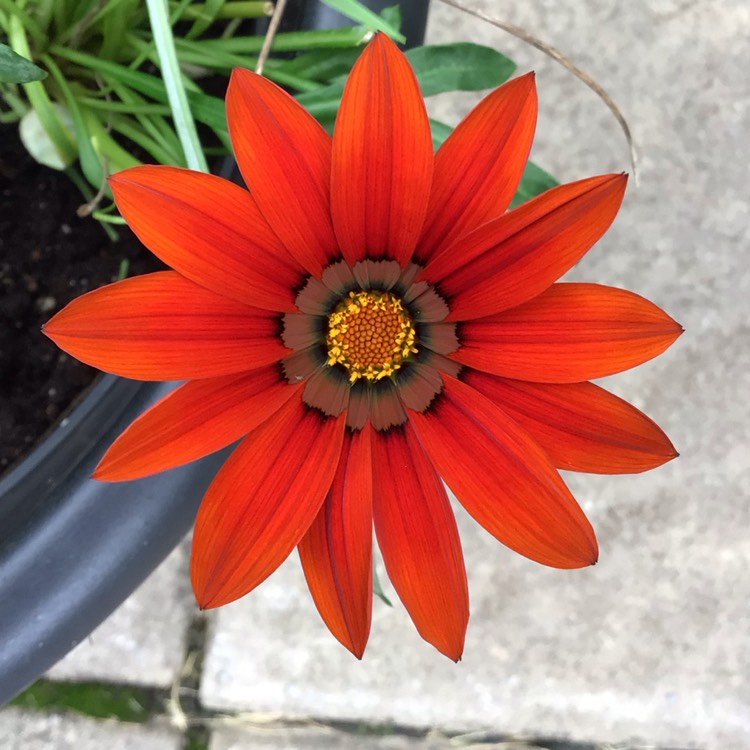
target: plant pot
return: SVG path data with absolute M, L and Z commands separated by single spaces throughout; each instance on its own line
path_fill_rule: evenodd
M 4 603 L 0 629 L 0 701 L 7 701 L 51 667 L 115 609 L 167 555 L 190 528 L 205 489 L 226 456 L 220 453 L 184 467 L 138 481 L 110 484 L 90 480 L 90 474 L 104 450 L 130 422 L 152 402 L 171 390 L 172 384 L 140 383 L 105 375 L 66 419 L 24 460 L 0 480 L 0 600 Z
M 175 386 L 167 383 L 142 383 L 104 375 L 78 404 L 26 458 L 0 479 L 0 600 L 4 607 L 0 622 L 0 704 L 10 699 L 46 671 L 97 626 L 148 576 L 190 529 L 203 494 L 226 457 L 228 449 L 191 464 L 138 481 L 111 484 L 94 481 L 89 476 L 104 451 L 136 416 Z M 328 8 L 315 2 L 295 4 L 302 28 L 320 28 L 339 24 Z M 428 0 L 404 2 L 405 30 L 410 41 L 423 39 Z M 374 1 L 367 4 L 377 11 L 394 2 Z

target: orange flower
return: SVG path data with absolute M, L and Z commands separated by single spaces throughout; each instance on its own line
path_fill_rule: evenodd
M 94 476 L 107 481 L 134 479 L 191 461 L 243 438 L 208 490 L 196 520 L 191 577 L 201 607 L 216 607 L 245 595 L 272 573 L 297 546 L 316 606 L 334 635 L 358 657 L 364 652 L 371 622 L 373 522 L 389 576 L 421 635 L 453 660 L 461 657 L 469 612 L 466 576 L 455 519 L 441 476 L 475 520 L 507 546 L 548 566 L 575 568 L 596 563 L 598 551 L 594 531 L 557 471 L 638 472 L 658 466 L 677 455 L 666 435 L 641 412 L 588 380 L 630 368 L 663 352 L 680 335 L 681 327 L 651 302 L 624 290 L 584 283 L 554 283 L 590 249 L 612 223 L 625 192 L 625 175 L 604 175 L 558 187 L 507 213 L 530 151 L 537 111 L 533 74 L 510 81 L 483 100 L 434 155 L 429 122 L 416 78 L 406 58 L 386 36 L 378 35 L 363 52 L 347 83 L 333 139 L 289 94 L 248 70 L 234 71 L 226 98 L 230 134 L 248 191 L 218 177 L 170 167 L 143 166 L 119 172 L 111 181 L 118 207 L 142 242 L 174 270 L 118 282 L 75 300 L 49 322 L 45 332 L 70 354 L 104 370 L 135 379 L 188 381 L 134 422 L 105 454 Z

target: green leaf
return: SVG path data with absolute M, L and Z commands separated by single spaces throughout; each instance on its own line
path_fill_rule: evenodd
M 356 60 L 361 53 L 362 48 L 351 48 L 338 51 L 328 50 L 316 50 L 300 54 L 289 60 L 278 60 L 279 68 L 282 72 L 305 77 L 309 80 L 324 82 L 329 82 L 333 79 L 347 75 Z
M 50 56 L 43 56 L 44 62 L 50 70 L 56 83 L 62 94 L 73 122 L 78 148 L 78 154 L 83 174 L 95 190 L 100 189 L 104 182 L 104 173 L 101 162 L 94 149 L 82 114 L 75 97 L 61 71 Z
M 186 8 L 192 8 L 196 10 L 196 19 L 191 27 L 185 35 L 185 39 L 193 39 L 199 36 L 208 29 L 215 20 L 225 0 L 207 0 L 205 3 L 188 5 Z
M 169 21 L 165 4 L 159 0 L 147 0 L 150 21 L 159 60 L 160 67 L 176 131 L 183 149 L 188 167 L 197 170 L 207 172 L 208 168 L 205 156 L 202 149 L 178 63 L 172 31 Z
M 28 152 L 38 163 L 56 170 L 62 171 L 76 159 L 76 153 L 72 151 L 63 153 L 57 148 L 56 144 L 51 138 L 49 132 L 36 109 L 30 109 L 21 119 L 19 125 L 19 133 L 21 141 Z M 65 127 L 71 132 L 74 128 L 73 121 L 68 111 L 61 105 L 50 103 L 50 110 L 54 115 L 59 126 Z
M 222 132 L 227 133 L 228 131 L 226 116 L 225 104 L 223 100 L 209 95 L 197 92 L 187 92 L 188 99 L 196 119 L 212 128 L 218 135 Z
M 392 603 L 385 593 L 383 589 L 376 569 L 373 567 L 373 593 L 377 596 L 389 607 L 393 607 Z
M 553 187 L 559 184 L 558 180 L 541 168 L 532 162 L 528 162 L 521 181 L 515 196 L 511 204 L 510 208 L 514 208 Z
M 338 110 L 345 83 L 345 77 L 328 85 L 311 92 L 306 92 L 297 96 L 297 99 L 325 126 L 334 119 Z
M 15 52 L 5 44 L 0 43 L 0 83 L 27 83 L 42 80 L 47 77 L 47 73 L 30 61 Z
M 57 152 L 60 160 L 63 164 L 70 164 L 77 156 L 77 145 L 70 128 L 64 124 L 58 111 L 51 100 L 44 85 L 38 80 L 22 84 L 24 92 L 40 123 Z M 23 24 L 17 15 L 11 15 L 8 20 L 8 26 L 7 31 L 9 40 L 14 51 L 26 58 L 31 58 L 31 53 Z
M 395 40 L 403 44 L 407 40 L 395 27 L 382 17 L 364 6 L 356 0 L 323 0 L 323 3 L 345 15 L 359 23 L 363 24 L 376 31 L 382 31 L 386 33 Z
M 52 682 L 42 679 L 35 683 L 11 701 L 12 705 L 34 710 L 70 710 L 86 715 L 101 718 L 115 718 L 128 722 L 146 722 L 158 709 L 158 703 L 150 691 L 140 688 L 89 683 L 66 684 Z
M 380 15 L 383 20 L 393 28 L 401 33 L 401 26 L 402 22 L 401 9 L 400 5 L 396 4 L 385 8 L 381 11 Z
M 513 61 L 492 48 L 471 43 L 460 42 L 442 45 L 428 45 L 415 48 L 406 53 L 418 77 L 424 96 L 428 96 L 453 90 L 472 91 L 494 88 L 507 80 L 514 72 L 516 65 Z
M 438 120 L 431 119 L 430 122 L 432 132 L 434 148 L 437 150 L 453 131 L 452 127 Z
M 366 41 L 369 31 L 365 26 L 353 26 L 341 28 L 279 33 L 274 38 L 272 48 L 274 52 L 282 52 L 321 49 L 330 50 L 334 48 L 349 48 L 361 45 Z M 251 54 L 258 53 L 262 48 L 264 37 L 257 36 L 239 36 L 223 39 L 212 39 L 190 40 L 196 49 L 207 48 L 212 48 L 234 53 Z

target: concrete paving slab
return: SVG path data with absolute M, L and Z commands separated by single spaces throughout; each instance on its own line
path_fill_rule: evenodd
M 152 725 L 144 725 L 107 720 L 97 720 L 77 715 L 22 711 L 10 708 L 0 710 L 0 746 L 5 750 L 106 750 L 181 750 L 182 736 L 170 728 Z
M 186 541 L 169 555 L 159 568 L 103 623 L 85 640 L 79 644 L 46 675 L 49 679 L 74 681 L 97 680 L 166 688 L 178 677 L 184 656 L 187 632 L 196 607 L 189 583 L 189 547 Z
M 288 715 L 455 728 L 489 726 L 502 733 L 566 737 L 580 741 L 621 742 L 638 739 L 658 746 L 738 749 L 750 746 L 749 582 L 750 466 L 750 331 L 748 327 L 750 211 L 745 154 L 750 127 L 750 5 L 726 0 L 707 2 L 586 0 L 575 4 L 546 0 L 510 5 L 472 0 L 473 4 L 506 16 L 567 53 L 607 89 L 629 120 L 640 152 L 640 185 L 631 187 L 615 227 L 570 277 L 632 288 L 664 306 L 688 331 L 665 357 L 610 381 L 607 385 L 649 412 L 670 434 L 683 457 L 658 471 L 630 477 L 571 476 L 570 483 L 597 529 L 602 550 L 600 564 L 590 571 L 564 572 L 541 568 L 506 551 L 462 515 L 460 519 L 472 595 L 472 617 L 464 661 L 453 666 L 419 640 L 402 609 L 376 605 L 371 645 L 360 664 L 331 639 L 315 613 L 295 558 L 247 599 L 220 611 L 212 632 L 201 698 L 210 707 L 278 711 Z M 429 36 L 432 40 L 473 39 L 508 50 L 523 70 L 537 68 L 541 107 L 535 160 L 565 181 L 605 171 L 629 170 L 627 145 L 611 114 L 585 86 L 546 58 L 493 28 L 434 2 Z M 454 122 L 470 104 L 454 100 L 449 106 Z
M 367 735 L 341 731 L 323 726 L 293 726 L 275 727 L 251 727 L 216 730 L 212 733 L 209 750 L 454 750 L 459 747 L 463 750 L 545 750 L 536 745 L 512 741 L 476 743 L 469 737 L 450 739 L 444 736 L 413 737 L 397 734 Z

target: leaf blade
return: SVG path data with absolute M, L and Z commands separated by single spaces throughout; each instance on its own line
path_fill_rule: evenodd
M 508 80 L 517 67 L 513 61 L 493 48 L 468 42 L 460 42 L 451 44 L 433 45 L 426 45 L 412 49 L 406 53 L 419 80 L 424 96 L 430 96 L 448 91 L 473 91 L 494 88 Z
M 18 54 L 7 45 L 0 43 L 0 83 L 11 83 L 22 84 L 45 79 L 48 73 L 26 58 Z

